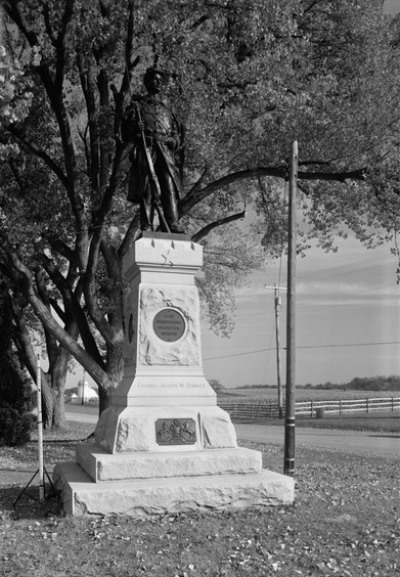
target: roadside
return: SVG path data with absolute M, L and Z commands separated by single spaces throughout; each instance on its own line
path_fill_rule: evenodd
M 316 448 L 343 453 L 385 458 L 395 460 L 400 460 L 400 436 L 383 433 L 348 431 L 329 429 L 321 429 L 297 427 L 296 432 L 296 446 L 306 448 Z M 280 427 L 275 426 L 247 424 L 235 424 L 236 433 L 239 440 L 277 445 L 283 448 L 284 444 L 284 426 Z
M 370 457 L 379 457 L 395 461 L 400 460 L 400 435 L 366 432 L 344 431 L 332 429 L 319 429 L 296 427 L 296 448 L 319 449 L 340 453 Z M 284 426 L 273 426 L 267 425 L 234 423 L 239 445 L 247 442 L 269 445 L 279 447 L 283 452 L 284 442 Z M 22 487 L 27 485 L 37 471 L 37 467 L 27 466 L 28 467 L 8 468 L 4 463 L 4 467 L 0 467 L 0 485 L 12 485 Z M 67 420 L 71 423 L 86 423 L 94 426 L 98 418 L 97 412 L 98 408 L 94 406 L 68 405 Z M 53 465 L 48 465 L 45 460 L 45 465 L 47 472 L 51 478 Z M 40 482 L 37 475 L 32 482 L 33 488 Z
M 296 447 L 317 448 L 346 453 L 394 459 L 400 459 L 400 435 L 385 433 L 350 431 L 331 429 L 321 429 L 296 427 Z M 284 447 L 284 425 L 274 426 L 265 424 L 241 423 L 234 423 L 237 435 L 239 441 L 263 443 Z M 67 415 L 69 421 L 83 422 L 96 424 L 97 420 L 97 407 L 89 406 L 69 405 Z

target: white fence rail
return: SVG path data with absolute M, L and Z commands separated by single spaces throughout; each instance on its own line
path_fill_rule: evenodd
M 368 413 L 374 411 L 393 411 L 400 408 L 400 397 L 389 397 L 385 398 L 371 398 L 357 399 L 318 401 L 296 402 L 296 415 L 313 417 L 323 416 L 324 413 L 334 414 L 335 413 L 340 415 L 346 412 L 360 412 Z
M 382 411 L 393 412 L 400 409 L 400 397 L 389 397 L 385 398 L 370 398 L 338 400 L 305 401 L 295 402 L 295 415 L 312 418 L 317 417 L 321 417 L 325 414 L 337 414 L 341 415 L 345 413 L 360 412 L 369 413 L 373 411 Z M 255 420 L 266 418 L 277 418 L 279 415 L 278 403 L 257 400 L 235 401 L 219 400 L 218 405 L 229 413 L 232 418 Z M 283 414 L 285 411 L 285 406 L 283 406 Z
M 277 403 L 273 402 L 251 400 L 242 402 L 238 401 L 228 401 L 222 400 L 217 402 L 221 408 L 228 412 L 233 419 L 244 419 L 252 421 L 263 419 L 279 418 L 279 408 Z

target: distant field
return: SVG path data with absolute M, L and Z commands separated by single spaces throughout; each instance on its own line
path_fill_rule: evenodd
M 339 400 L 361 399 L 370 398 L 400 397 L 400 391 L 371 391 L 349 390 L 345 391 L 338 389 L 332 390 L 296 389 L 295 394 L 296 401 Z M 270 402 L 276 402 L 277 398 L 277 389 L 225 389 L 222 393 L 218 393 L 218 398 L 221 399 L 239 401 L 240 399 L 247 400 L 264 400 Z M 285 390 L 283 389 L 283 399 L 285 396 Z
M 340 415 L 331 415 L 327 414 L 323 419 L 309 418 L 300 416 L 296 417 L 296 427 L 301 427 L 321 429 L 330 429 L 354 431 L 366 431 L 395 434 L 400 434 L 400 414 L 398 410 L 393 413 L 383 412 L 371 413 L 367 414 L 351 413 Z M 284 420 L 272 419 L 265 422 L 269 425 L 284 426 Z

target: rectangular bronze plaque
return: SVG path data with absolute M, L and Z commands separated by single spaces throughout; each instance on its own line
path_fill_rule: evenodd
M 156 432 L 156 442 L 160 445 L 190 445 L 196 443 L 196 432 L 195 421 L 191 419 L 178 418 L 180 419 L 158 419 L 155 424 Z

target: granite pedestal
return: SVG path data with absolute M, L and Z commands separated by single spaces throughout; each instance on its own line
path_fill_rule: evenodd
M 125 332 L 124 357 L 125 371 L 123 380 L 112 396 L 111 406 L 100 416 L 95 433 L 96 445 L 82 445 L 77 449 L 76 462 L 57 464 L 54 471 L 54 483 L 62 491 L 65 513 L 70 514 L 124 514 L 139 517 L 169 512 L 250 507 L 292 503 L 294 499 L 294 482 L 292 478 L 262 469 L 261 453 L 238 447 L 234 428 L 228 414 L 217 406 L 215 393 L 204 376 L 202 365 L 199 298 L 194 276 L 202 265 L 202 247 L 181 235 L 144 233 L 123 261 Z

